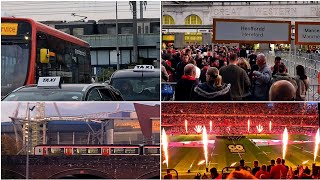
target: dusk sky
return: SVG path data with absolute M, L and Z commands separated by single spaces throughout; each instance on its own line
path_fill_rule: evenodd
M 80 115 L 97 113 L 104 112 L 115 112 L 119 103 L 119 111 L 135 111 L 133 103 L 129 102 L 119 102 L 121 103 L 113 102 L 56 102 L 59 110 L 62 116 L 75 115 Z M 12 116 L 17 107 L 18 102 L 1 102 L 1 122 L 10 121 L 9 116 Z M 54 107 L 53 102 L 46 102 L 46 115 L 49 116 L 58 116 L 58 115 Z M 27 102 L 20 102 L 19 112 L 18 117 L 26 117 L 26 112 Z M 146 104 L 151 105 L 160 104 L 158 103 L 145 103 L 141 102 L 141 104 Z M 29 107 L 36 104 L 36 102 L 31 102 Z M 31 117 L 35 115 L 35 110 L 31 113 Z
M 31 18 L 37 21 L 50 21 L 48 20 L 57 21 L 76 21 L 82 19 L 81 17 L 75 17 L 71 16 L 71 13 L 76 13 L 76 15 L 87 16 L 87 20 L 114 19 L 116 18 L 116 14 L 115 1 L 1 1 L 1 16 L 11 16 L 20 17 Z M 145 7 L 144 18 L 160 18 L 160 1 L 147 1 L 147 5 Z M 130 9 L 129 1 L 118 1 L 118 19 L 128 19 L 132 18 L 132 12 Z M 137 1 L 137 18 L 141 17 L 140 16 L 140 3 L 141 2 Z

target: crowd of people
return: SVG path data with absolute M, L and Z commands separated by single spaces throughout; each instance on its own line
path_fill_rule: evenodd
M 184 115 L 193 114 L 236 114 L 240 115 L 244 114 L 251 115 L 293 115 L 291 116 L 298 115 L 318 115 L 318 103 L 166 103 L 161 106 L 162 115 L 171 114 L 186 114 Z
M 211 103 L 167 103 L 162 105 L 162 125 L 168 134 L 195 134 L 202 133 L 202 131 L 197 132 L 196 126 L 206 127 L 208 133 L 218 135 L 259 134 L 257 133 L 270 134 L 279 134 L 283 133 L 285 127 L 287 127 L 289 134 L 314 134 L 319 126 L 318 103 L 233 103 L 225 103 L 221 104 Z M 250 128 L 248 131 L 248 121 L 250 121 Z M 187 131 L 185 125 L 185 121 L 187 121 Z M 271 123 L 271 132 L 270 129 L 270 121 Z M 262 130 L 258 127 L 261 126 Z
M 293 77 L 288 74 L 288 70 L 279 56 L 275 58 L 274 65 L 270 67 L 266 64 L 267 58 L 263 53 L 256 54 L 254 51 L 247 52 L 245 48 L 230 47 L 214 45 L 192 45 L 179 50 L 171 48 L 162 51 L 161 73 L 162 81 L 177 82 L 175 86 L 175 93 L 174 100 L 179 101 L 227 101 L 231 100 L 238 101 L 245 101 L 249 100 L 258 101 L 268 101 L 266 100 L 276 101 L 280 100 L 287 101 L 295 100 L 300 101 L 305 101 L 308 89 L 310 85 L 309 79 L 306 75 L 304 67 L 301 64 L 296 67 L 297 76 Z
M 214 167 L 210 169 L 210 173 L 208 176 L 205 172 L 202 176 L 202 174 L 198 172 L 194 179 L 317 179 L 320 175 L 320 170 L 317 175 L 312 173 L 308 166 L 298 165 L 295 170 L 291 167 L 290 167 L 285 164 L 285 160 L 278 157 L 276 160 L 272 159 L 269 165 L 263 164 L 259 167 L 259 163 L 256 159 L 253 163 L 254 167 L 250 169 L 250 167 L 245 165 L 245 160 L 241 159 L 239 163 L 240 165 L 234 168 L 235 170 L 231 172 L 225 172 L 219 173 L 217 169 Z M 164 177 L 164 179 L 172 179 L 172 174 L 171 176 L 170 169 Z

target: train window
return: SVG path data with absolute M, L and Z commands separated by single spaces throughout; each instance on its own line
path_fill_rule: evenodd
M 49 150 L 50 154 L 64 154 L 64 148 L 52 148 L 50 149 L 49 147 L 48 152 Z
M 144 148 L 144 153 L 145 155 L 154 154 L 160 154 L 160 148 Z
M 87 154 L 87 148 L 77 148 L 77 152 L 75 153 L 80 154 Z
M 88 148 L 88 154 L 101 154 L 101 148 Z
M 111 148 L 111 154 L 138 154 L 139 150 L 139 148 Z
M 124 148 L 111 148 L 112 155 L 113 154 L 124 154 Z
M 138 152 L 138 148 L 125 148 L 125 154 L 137 154 Z

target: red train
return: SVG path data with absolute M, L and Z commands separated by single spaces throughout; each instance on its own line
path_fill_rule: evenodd
M 35 147 L 34 151 L 34 155 L 50 156 L 53 155 L 100 155 L 104 156 L 117 155 L 160 155 L 160 145 L 39 145 Z

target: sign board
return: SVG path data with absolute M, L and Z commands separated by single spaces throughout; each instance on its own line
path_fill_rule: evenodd
M 295 44 L 316 45 L 320 45 L 320 22 L 295 22 Z
M 227 146 L 229 147 L 228 148 L 230 152 L 231 153 L 245 153 L 245 149 L 244 149 L 243 145 L 239 144 L 231 144 Z
M 17 35 L 18 29 L 18 23 L 1 23 L 1 35 Z
M 154 66 L 150 65 L 137 65 L 135 66 L 133 71 L 135 72 L 139 72 L 146 71 L 153 72 L 154 70 Z
M 291 44 L 291 21 L 282 21 L 260 20 L 251 20 L 229 19 L 213 19 L 213 37 L 212 42 L 215 43 L 274 43 Z
M 40 87 L 59 87 L 60 83 L 60 77 L 39 77 L 38 83 L 37 86 Z

